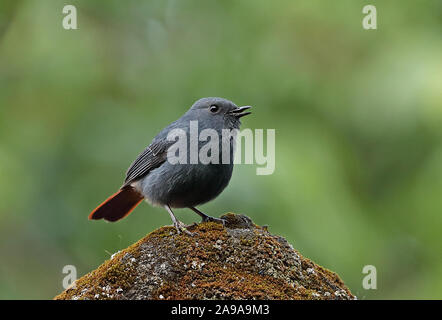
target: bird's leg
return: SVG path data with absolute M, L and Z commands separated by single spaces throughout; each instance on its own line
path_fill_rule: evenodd
M 180 221 L 176 218 L 169 205 L 164 205 L 165 209 L 168 211 L 173 222 L 174 226 L 176 229 L 178 234 L 182 233 L 180 232 L 182 231 L 188 235 L 193 236 L 193 233 L 187 230 L 185 224 Z
M 220 223 L 224 225 L 226 221 L 223 219 L 209 216 L 202 212 L 196 208 L 194 207 L 190 207 L 191 211 L 192 210 L 200 216 L 201 216 L 202 220 L 202 222 L 210 222 L 208 221 Z

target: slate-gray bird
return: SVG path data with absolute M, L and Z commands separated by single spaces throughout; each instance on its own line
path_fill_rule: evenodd
M 241 117 L 248 115 L 250 106 L 237 107 L 233 102 L 222 98 L 211 97 L 198 100 L 192 106 L 183 116 L 166 127 L 154 138 L 152 142 L 137 158 L 128 169 L 125 180 L 119 191 L 107 199 L 89 215 L 89 219 L 104 219 L 108 221 L 117 221 L 128 215 L 141 201 L 145 200 L 155 206 L 164 207 L 169 213 L 174 225 L 178 232 L 187 231 L 183 223 L 176 219 L 171 208 L 188 208 L 200 215 L 203 221 L 222 221 L 221 219 L 210 217 L 195 207 L 216 198 L 225 188 L 231 179 L 233 168 L 233 157 L 235 145 L 235 137 L 230 137 L 227 142 L 222 139 L 222 129 L 230 130 L 239 129 Z M 207 164 L 190 162 L 173 164 L 168 160 L 168 150 L 176 142 L 167 138 L 168 134 L 175 129 L 181 129 L 190 140 L 191 122 L 196 121 L 198 125 L 198 133 L 205 129 L 212 129 L 216 131 L 219 137 L 220 148 L 219 161 Z M 222 143 L 227 143 L 230 153 L 230 161 L 226 163 L 222 161 Z M 198 140 L 198 148 L 197 153 L 201 149 L 203 142 Z

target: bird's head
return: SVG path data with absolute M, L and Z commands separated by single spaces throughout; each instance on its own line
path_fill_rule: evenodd
M 246 111 L 252 107 L 246 106 L 239 107 L 231 101 L 217 97 L 210 97 L 197 100 L 192 106 L 188 112 L 188 116 L 192 116 L 193 120 L 203 121 L 207 127 L 219 128 L 221 125 L 225 128 L 232 129 L 238 129 L 241 123 L 239 119 L 252 113 L 248 111 Z

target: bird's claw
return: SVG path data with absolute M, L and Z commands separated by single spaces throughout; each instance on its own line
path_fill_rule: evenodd
M 194 233 L 191 232 L 187 230 L 187 226 L 183 223 L 180 221 L 176 221 L 176 223 L 174 223 L 174 226 L 177 231 L 178 234 L 182 234 L 180 233 L 182 232 L 190 236 L 194 236 Z

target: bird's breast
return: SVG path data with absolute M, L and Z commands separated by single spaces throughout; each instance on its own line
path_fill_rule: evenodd
M 233 169 L 233 164 L 175 164 L 175 165 L 165 162 L 163 165 L 155 169 L 144 178 L 141 183 L 142 194 L 154 204 L 161 205 L 167 204 L 175 208 L 190 207 L 205 203 L 213 199 L 221 193 L 228 184 L 231 178 Z

